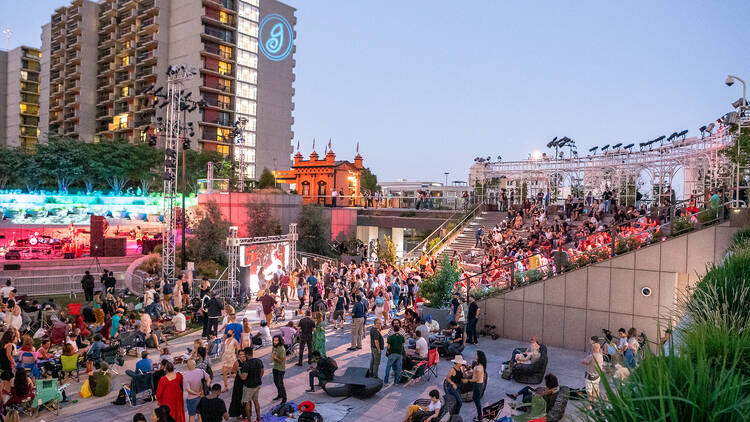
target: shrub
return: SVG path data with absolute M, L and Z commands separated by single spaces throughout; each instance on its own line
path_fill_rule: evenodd
M 697 214 L 697 217 L 700 223 L 705 226 L 713 224 L 717 222 L 719 217 L 719 208 L 709 208 Z
M 734 250 L 740 248 L 750 248 L 750 226 L 745 226 L 739 230 L 735 233 L 731 247 Z
M 146 258 L 142 263 L 138 265 L 137 270 L 140 270 L 149 274 L 160 274 L 162 271 L 162 262 L 161 251 L 157 254 L 154 250 L 154 253 L 149 254 Z M 161 248 L 160 244 L 158 247 Z
M 436 273 L 421 282 L 419 288 L 420 295 L 427 301 L 430 307 L 435 308 L 443 308 L 448 304 L 451 298 L 451 294 L 455 283 L 459 281 L 459 274 L 455 266 L 451 264 L 447 256 L 444 256 L 441 261 L 440 268 Z
M 688 217 L 675 217 L 672 222 L 671 233 L 674 236 L 685 233 L 690 231 L 694 228 Z
M 436 237 L 431 239 L 427 242 L 426 248 L 427 252 L 431 252 L 440 245 L 441 241 L 440 237 Z
M 215 278 L 224 271 L 224 267 L 217 263 L 213 261 L 203 261 L 195 264 L 195 269 L 200 277 Z

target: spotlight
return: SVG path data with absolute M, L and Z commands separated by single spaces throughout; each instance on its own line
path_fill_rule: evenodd
M 632 143 L 630 144 L 629 144 L 623 147 L 623 149 L 631 150 L 630 149 L 635 145 Z
M 738 117 L 738 113 L 734 111 L 727 113 L 722 119 L 724 124 L 728 125 L 732 125 L 737 123 Z
M 649 142 L 641 142 L 640 144 L 639 142 L 639 147 L 642 148 L 643 148 L 649 145 Z
M 677 137 L 682 137 L 684 141 L 684 138 L 688 132 L 688 130 L 684 130 L 682 131 L 677 134 Z
M 499 154 L 497 157 L 497 161 L 501 161 L 502 159 L 502 158 Z
M 595 153 L 598 149 L 600 147 L 596 146 L 589 149 L 590 154 L 591 153 Z
M 622 143 L 618 143 L 612 146 L 613 151 L 615 149 L 618 149 L 621 145 L 622 147 Z
M 156 135 L 149 135 L 148 138 L 148 142 L 149 146 L 154 147 L 157 145 L 157 139 Z
M 551 141 L 546 145 L 548 149 L 556 145 L 557 139 L 557 137 L 554 137 L 552 141 Z
M 650 143 L 660 142 L 664 140 L 665 138 L 665 136 L 663 135 L 661 136 L 656 138 L 652 141 Z
M 701 133 L 705 132 L 707 127 L 705 126 L 707 125 L 704 125 L 700 127 L 699 130 Z
M 742 97 L 732 103 L 732 106 L 735 108 L 739 108 L 745 105 L 745 101 Z
M 725 83 L 726 85 L 731 87 L 734 83 L 735 81 L 735 77 L 730 75 L 729 75 L 725 81 Z
M 607 144 L 603 146 L 602 145 L 601 150 L 602 152 L 606 151 L 610 146 L 611 145 Z
M 712 134 L 711 133 L 715 127 L 715 125 L 713 122 L 707 125 L 705 130 L 710 134 Z
M 190 150 L 190 140 L 188 139 L 184 139 L 182 145 L 183 150 Z

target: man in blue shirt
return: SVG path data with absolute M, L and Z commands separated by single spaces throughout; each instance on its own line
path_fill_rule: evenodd
M 243 331 L 243 324 L 236 322 L 236 314 L 232 313 L 228 315 L 228 322 L 225 328 L 224 334 L 227 334 L 231 330 L 232 330 L 235 338 L 240 345 L 241 343 L 241 334 Z
M 148 357 L 148 352 L 144 350 L 141 354 L 141 359 L 136 363 L 135 370 L 136 373 L 148 373 L 153 371 L 153 363 Z
M 362 348 L 362 341 L 364 325 L 364 321 L 366 316 L 366 307 L 362 300 L 362 296 L 358 295 L 352 309 L 352 322 L 351 345 L 347 350 L 357 350 Z
M 307 282 L 310 287 L 311 291 L 313 290 L 311 289 L 317 288 L 318 280 L 313 274 L 314 273 L 310 272 L 308 277 L 307 278 Z

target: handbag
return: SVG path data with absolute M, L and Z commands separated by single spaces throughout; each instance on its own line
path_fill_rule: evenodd
M 88 398 L 92 396 L 92 391 L 91 391 L 89 379 L 87 379 L 82 386 L 80 391 L 79 394 L 81 398 Z

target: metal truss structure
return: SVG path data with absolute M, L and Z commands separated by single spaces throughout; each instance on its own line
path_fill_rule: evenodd
M 567 158 L 562 154 L 549 157 L 539 154 L 522 161 L 477 162 L 470 169 L 470 182 L 489 186 L 488 195 L 493 189 L 504 188 L 515 191 L 520 201 L 521 186 L 525 187 L 527 196 L 533 196 L 540 191 L 550 192 L 552 200 L 561 200 L 569 194 L 583 196 L 590 192 L 598 194 L 609 188 L 615 191 L 619 204 L 634 204 L 639 182 L 652 185 L 653 200 L 659 201 L 663 195 L 667 195 L 678 173 L 682 173 L 683 197 L 703 198 L 705 194 L 716 188 L 730 188 L 734 186 L 732 178 L 732 164 L 719 151 L 733 144 L 733 137 L 729 126 L 720 123 L 715 129 L 698 137 L 685 138 L 684 133 L 666 139 L 662 136 L 653 141 L 641 143 L 639 149 L 635 144 L 606 146 L 603 153 L 592 148 L 589 155 L 581 157 L 573 151 Z
M 297 228 L 297 224 L 293 223 L 289 225 L 289 233 L 285 235 L 271 236 L 248 238 L 238 238 L 238 227 L 234 226 L 230 227 L 229 234 L 227 241 L 228 266 L 227 271 L 227 278 L 231 297 L 234 298 L 236 289 L 239 285 L 238 281 L 240 260 L 240 247 L 258 244 L 277 243 L 289 242 L 290 250 L 289 254 L 291 262 L 294 262 L 296 254 L 296 243 L 298 239 Z M 286 268 L 287 272 L 292 268 Z
M 175 267 L 176 241 L 176 217 L 175 208 L 177 204 L 178 189 L 177 172 L 180 151 L 181 137 L 184 131 L 184 124 L 181 118 L 181 105 L 183 104 L 184 82 L 194 77 L 196 73 L 184 67 L 170 66 L 168 73 L 167 94 L 166 93 L 167 108 L 164 126 L 165 134 L 165 153 L 163 183 L 163 233 L 162 276 L 164 280 L 176 281 Z

